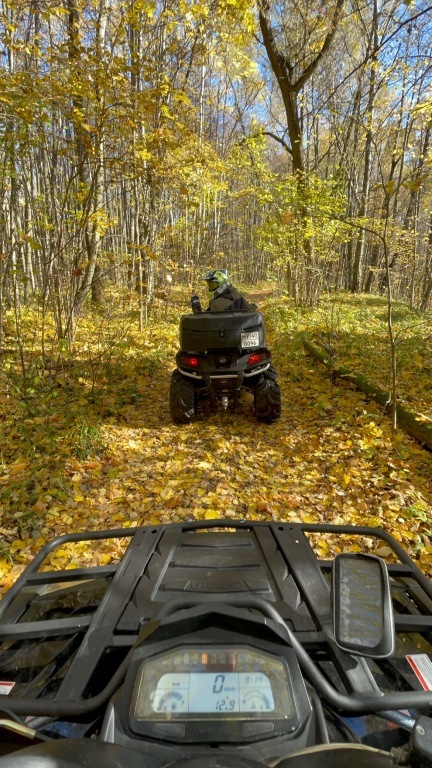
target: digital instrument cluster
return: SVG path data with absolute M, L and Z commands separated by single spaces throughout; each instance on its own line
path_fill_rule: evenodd
M 234 712 L 239 713 L 263 712 L 274 711 L 274 701 L 271 684 L 267 675 L 263 673 L 227 672 L 192 672 L 180 673 L 165 673 L 158 681 L 153 701 L 153 708 L 155 712 L 210 713 Z
M 266 724 L 264 730 L 271 730 L 273 723 L 294 721 L 296 717 L 294 696 L 286 662 L 265 652 L 244 647 L 223 647 L 199 648 L 183 647 L 174 651 L 165 652 L 144 661 L 139 667 L 132 699 L 131 714 L 136 730 L 148 733 L 149 727 L 159 724 L 156 732 L 173 731 L 167 724 L 182 724 L 184 732 L 194 731 L 194 724 L 201 723 L 199 732 L 206 732 L 205 722 L 213 731 L 221 722 L 225 732 L 246 728 L 245 723 L 256 721 Z M 236 723 L 241 725 L 234 729 Z

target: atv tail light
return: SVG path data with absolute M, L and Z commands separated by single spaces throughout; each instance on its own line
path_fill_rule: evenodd
M 193 356 L 182 355 L 181 359 L 181 363 L 185 365 L 188 365 L 192 367 L 198 367 L 199 362 L 197 357 Z
M 254 364 L 260 362 L 261 358 L 262 359 L 260 354 L 253 354 L 249 356 L 247 364 Z

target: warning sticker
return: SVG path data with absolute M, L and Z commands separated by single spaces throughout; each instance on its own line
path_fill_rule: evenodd
M 425 654 L 415 654 L 413 655 L 407 655 L 407 660 L 414 672 L 424 690 L 428 691 L 432 691 L 432 660 Z
M 15 684 L 14 682 L 6 681 L 0 681 L 0 694 L 4 695 L 8 695 L 11 691 Z

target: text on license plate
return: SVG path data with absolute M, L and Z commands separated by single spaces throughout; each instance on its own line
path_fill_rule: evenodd
M 241 333 L 241 344 L 242 348 L 248 348 L 252 347 L 259 346 L 259 331 L 253 331 L 255 332 Z

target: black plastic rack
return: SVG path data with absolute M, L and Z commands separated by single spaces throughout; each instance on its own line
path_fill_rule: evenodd
M 318 560 L 311 542 L 324 535 L 335 550 L 348 542 L 372 539 L 371 551 L 385 545 L 392 554 L 388 568 L 391 581 L 396 633 L 405 643 L 392 661 L 394 689 L 421 689 L 405 658 L 411 633 L 420 633 L 432 656 L 432 585 L 395 539 L 384 530 L 363 527 L 219 520 L 184 523 L 71 534 L 54 539 L 43 548 L 0 602 L 0 683 L 11 689 L 0 697 L 0 704 L 15 712 L 36 715 L 83 714 L 102 706 L 120 683 L 139 632 L 143 625 L 155 618 L 168 602 L 180 598 L 206 602 L 217 599 L 228 604 L 241 596 L 256 596 L 269 602 L 279 613 L 311 656 L 324 662 L 328 653 L 328 627 L 331 620 L 331 560 Z M 48 557 L 64 545 L 124 538 L 129 542 L 118 564 L 62 570 L 42 570 Z M 333 648 L 332 652 L 343 690 L 358 690 L 359 661 Z M 110 679 L 105 688 L 98 680 Z

